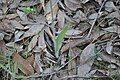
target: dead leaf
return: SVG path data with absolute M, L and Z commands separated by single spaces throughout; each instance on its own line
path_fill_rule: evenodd
M 116 58 L 110 55 L 103 53 L 101 53 L 100 57 L 101 59 L 110 63 L 113 63 L 119 66 L 120 66 L 120 61 Z
M 35 54 L 35 58 L 34 67 L 37 73 L 39 73 L 43 72 L 43 70 L 42 66 L 41 59 L 39 54 Z
M 62 29 L 64 27 L 65 17 L 64 15 L 66 14 L 62 11 L 60 9 L 58 12 L 57 20 L 59 28 Z
M 107 15 L 106 18 L 115 18 L 119 20 L 120 20 L 120 13 L 118 11 L 114 11 L 116 12 L 113 12 Z
M 56 17 L 58 10 L 59 9 L 57 4 L 56 4 L 49 13 L 45 13 L 46 18 L 48 22 L 48 24 L 52 23 L 52 22 Z
M 18 66 L 18 67 L 25 75 L 29 75 L 34 74 L 34 70 L 30 63 L 26 60 L 21 57 L 18 53 L 13 53 L 12 56 L 13 60 L 21 66 Z
M 17 44 L 14 42 L 10 42 L 5 45 L 10 48 L 18 50 L 16 51 L 18 52 L 23 51 L 23 45 Z
M 22 0 L 14 0 L 12 4 L 10 4 L 9 8 L 12 9 L 14 9 L 19 6 L 19 5 Z
M 19 41 L 20 37 L 24 34 L 24 31 L 17 31 L 16 29 L 15 36 L 15 41 L 14 39 L 15 42 Z
M 8 8 L 6 3 L 4 4 L 3 5 L 2 9 L 4 14 L 7 12 Z
M 73 40 L 64 45 L 61 49 L 61 53 L 65 52 L 66 51 L 70 48 L 74 48 L 75 46 L 80 45 L 78 46 L 90 43 L 93 39 L 75 39 L 77 40 Z
M 69 52 L 69 58 L 70 60 L 68 60 L 71 62 L 68 64 L 68 68 L 70 71 L 69 70 L 69 75 L 76 75 L 77 73 L 77 71 L 76 67 L 78 63 L 77 62 L 77 58 L 76 58 L 71 61 L 70 61 L 73 57 L 74 58 L 76 55 L 80 54 L 80 49 L 76 48 L 72 48 L 72 50 L 70 47 Z
M 26 59 L 26 61 L 27 61 L 33 66 L 35 59 L 34 55 L 32 54 L 31 56 Z
M 80 10 L 79 9 L 73 17 L 73 18 L 78 24 L 80 21 L 84 21 L 87 20 L 85 13 L 84 13 Z
M 27 15 L 23 12 L 19 10 L 17 10 L 17 13 L 22 21 L 28 21 Z
M 19 4 L 21 6 L 34 6 L 40 3 L 42 1 L 32 0 L 28 0 L 30 1 L 25 1 Z
M 39 36 L 37 35 L 35 35 L 30 42 L 28 46 L 28 48 L 27 52 L 29 52 L 36 46 L 38 39 Z
M 104 30 L 110 32 L 116 33 L 120 33 L 119 27 L 120 29 L 120 27 L 116 25 L 115 25 L 105 28 L 101 28 Z
M 68 30 L 66 34 L 67 36 L 71 36 L 72 35 L 73 36 L 78 35 L 82 33 L 82 31 L 74 29 L 70 29 L 72 30 Z
M 42 31 L 38 39 L 38 47 L 43 50 L 46 48 L 45 41 L 43 37 L 44 37 L 44 35 L 43 31 Z
M 51 0 L 50 2 L 49 0 L 45 6 L 45 16 L 50 13 L 51 13 L 52 9 L 51 11 L 51 5 L 53 10 L 57 4 L 59 1 L 60 0 Z
M 106 51 L 108 54 L 112 54 L 112 48 L 113 50 L 112 42 L 107 42 Z
M 6 15 L 6 18 L 11 19 L 13 19 L 17 17 L 19 15 L 15 14 L 10 14 Z
M 77 9 L 82 7 L 80 1 L 78 0 L 64 0 L 65 5 L 71 10 L 75 11 Z
M 14 26 L 14 28 L 22 30 L 24 29 L 24 26 L 23 26 L 18 22 L 16 20 L 12 20 L 10 21 L 12 26 Z
M 4 36 L 4 34 L 2 33 L 0 33 L 0 41 L 3 40 Z
M 78 75 L 82 77 L 85 76 L 87 75 L 85 74 L 88 74 L 91 69 L 91 68 L 93 64 L 95 55 L 96 55 L 94 51 L 95 49 L 95 44 L 89 44 L 83 51 L 80 56 L 80 66 L 78 68 Z M 79 79 L 82 80 L 84 79 Z
M 118 10 L 117 9 L 113 2 L 111 1 L 107 1 L 105 5 L 105 10 L 111 12 L 114 10 Z
M 40 24 L 42 25 L 36 24 L 34 25 L 29 25 L 30 27 L 30 29 L 24 33 L 24 35 L 18 40 L 21 40 L 27 37 L 32 36 L 37 34 L 43 29 L 44 25 Z

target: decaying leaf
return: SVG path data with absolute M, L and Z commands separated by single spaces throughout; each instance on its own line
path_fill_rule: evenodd
M 40 55 L 39 54 L 35 54 L 35 58 L 34 67 L 37 72 L 38 73 L 43 72 L 42 64 L 40 60 L 41 60 L 40 57 Z
M 65 17 L 65 13 L 59 10 L 58 13 L 57 20 L 59 28 L 63 28 L 64 27 Z
M 11 20 L 11 25 L 15 27 L 13 28 L 20 29 L 24 29 L 24 26 L 23 26 L 18 22 L 15 20 Z
M 112 42 L 107 42 L 106 50 L 108 54 L 112 54 L 112 48 L 113 50 Z
M 34 74 L 34 70 L 30 63 L 26 60 L 21 57 L 18 53 L 13 53 L 12 56 L 13 60 L 18 64 L 19 64 L 18 68 L 26 75 L 29 75 Z
M 86 74 L 88 74 L 91 69 L 91 68 L 93 64 L 95 55 L 96 55 L 94 51 L 95 49 L 95 44 L 89 44 L 83 51 L 80 56 L 80 66 L 78 68 L 78 75 L 81 76 L 86 76 Z M 82 80 L 84 79 L 79 79 Z
M 28 48 L 27 52 L 29 52 L 34 48 L 37 43 L 38 39 L 38 35 L 35 35 L 30 42 L 28 46 Z
M 28 21 L 27 15 L 23 12 L 19 10 L 17 10 L 17 14 L 19 15 L 20 19 L 24 21 Z
M 70 9 L 74 11 L 79 8 L 81 8 L 81 5 L 79 0 L 63 0 L 65 1 L 65 5 Z
M 112 10 L 117 10 L 117 9 L 112 1 L 108 1 L 107 3 L 106 1 L 105 8 L 106 10 L 110 12 L 114 11 Z
M 0 74 L 0 79 L 10 79 L 10 80 L 19 78 L 20 79 L 25 79 L 30 80 L 28 79 L 36 80 L 34 79 L 53 80 L 83 80 L 87 78 L 92 79 L 96 78 L 100 78 L 110 80 L 116 80 L 116 78 L 110 75 L 117 75 L 110 72 L 115 71 L 119 71 L 120 63 L 119 59 L 120 59 L 120 19 L 120 0 L 0 0 L 0 64 L 0 72 L 5 74 Z M 89 38 L 86 36 L 90 34 Z M 13 72 L 16 75 L 12 75 Z M 29 53 L 29 55 L 25 54 Z M 23 59 L 22 54 L 24 57 Z
M 36 25 L 29 25 L 30 27 L 30 29 L 24 33 L 24 34 L 20 39 L 20 40 L 25 38 L 28 37 L 32 36 L 37 34 L 43 29 L 44 25 L 34 24 Z

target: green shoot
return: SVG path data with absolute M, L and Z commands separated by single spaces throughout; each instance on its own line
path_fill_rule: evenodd
M 62 42 L 68 29 L 69 29 L 68 25 L 66 25 L 62 30 L 59 35 L 55 37 L 55 52 L 57 59 L 59 55 L 59 51 L 62 45 Z
M 36 10 L 35 8 L 28 7 L 24 7 L 23 10 L 26 14 L 33 14 L 37 11 Z

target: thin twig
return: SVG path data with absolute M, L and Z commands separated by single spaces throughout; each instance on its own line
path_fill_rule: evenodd
M 97 14 L 97 15 L 94 20 L 91 27 L 87 36 L 88 37 L 90 37 L 92 30 L 98 18 L 99 15 L 100 17 L 100 13 L 103 7 L 107 0 L 104 0 L 104 1 L 101 6 Z
M 108 76 L 94 76 L 88 77 L 86 76 L 82 77 L 78 75 L 73 75 L 69 76 L 66 76 L 59 79 L 62 80 L 63 80 L 67 78 L 82 78 L 86 79 L 95 78 L 111 78 L 112 80 L 112 77 Z

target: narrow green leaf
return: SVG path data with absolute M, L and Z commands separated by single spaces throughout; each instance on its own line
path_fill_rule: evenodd
M 58 36 L 56 36 L 55 41 L 55 51 L 56 57 L 58 57 L 59 49 L 61 48 L 62 42 L 68 29 L 69 29 L 68 25 L 66 25 L 62 30 Z

